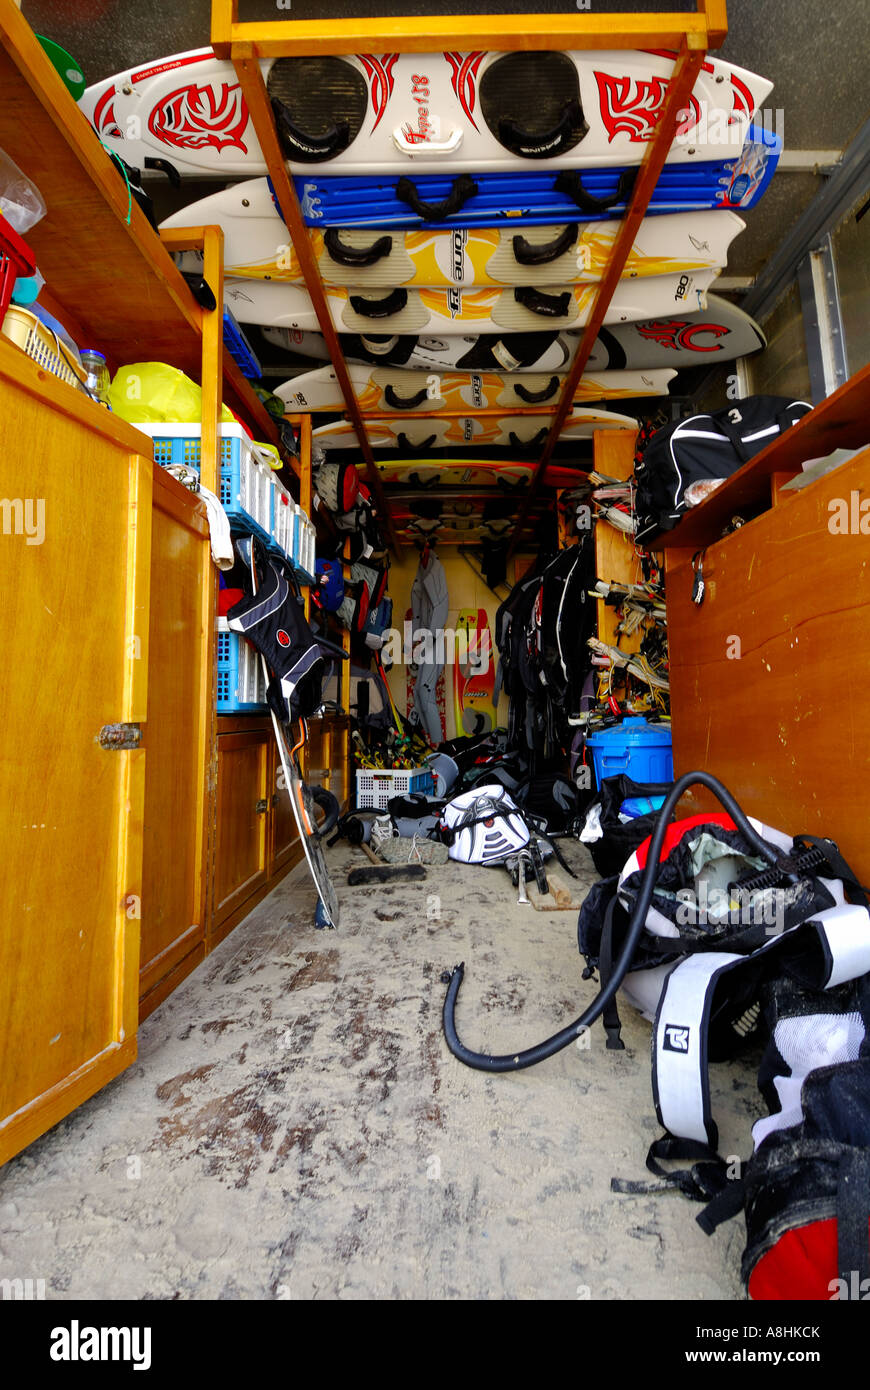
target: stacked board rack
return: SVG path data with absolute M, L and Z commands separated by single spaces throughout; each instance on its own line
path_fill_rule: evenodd
M 726 91 L 727 67 L 706 57 L 723 43 L 728 28 L 724 0 L 698 0 L 696 11 L 676 14 L 465 15 L 312 21 L 285 19 L 262 23 L 239 23 L 237 0 L 213 0 L 211 45 L 215 58 L 233 63 L 249 149 L 258 144 L 251 173 L 268 173 L 269 193 L 281 215 L 293 253 L 295 279 L 304 286 L 313 313 L 307 327 L 319 327 L 334 376 L 335 404 L 342 405 L 349 436 L 355 437 L 388 542 L 396 553 L 400 544 L 371 444 L 385 433 L 382 410 L 356 395 L 335 319 L 335 285 L 323 260 L 324 233 L 310 235 L 297 187 L 306 180 L 293 177 L 285 160 L 266 77 L 274 61 L 286 58 L 319 58 L 326 62 L 343 55 L 380 54 L 391 70 L 410 53 L 481 54 L 484 69 L 496 33 L 498 53 L 548 51 L 574 58 L 596 52 L 602 65 L 619 50 L 643 50 L 653 65 L 669 59 L 669 75 L 661 87 L 657 121 L 650 128 L 629 179 L 619 182 L 623 196 L 610 218 L 611 235 L 590 283 L 585 286 L 583 312 L 576 323 L 579 345 L 554 397 L 549 391 L 545 401 L 510 410 L 510 416 L 531 416 L 526 437 L 539 450 L 511 537 L 512 552 L 521 540 L 558 440 L 580 394 L 580 386 L 601 331 L 612 319 L 611 305 L 619 288 L 639 283 L 630 262 L 637 235 L 670 153 L 668 172 L 690 165 L 696 149 L 674 146 L 682 113 L 690 104 L 697 84 L 706 82 L 714 93 Z M 443 419 L 451 412 L 424 407 L 415 408 L 415 420 Z M 464 408 L 460 415 L 478 421 L 498 411 L 492 407 Z M 770 85 L 759 79 L 754 101 L 762 100 Z M 355 175 L 358 168 L 341 162 L 335 173 Z M 702 166 L 696 162 L 687 177 L 697 177 Z M 340 258 L 347 248 L 332 240 Z M 300 408 L 289 397 L 288 412 Z

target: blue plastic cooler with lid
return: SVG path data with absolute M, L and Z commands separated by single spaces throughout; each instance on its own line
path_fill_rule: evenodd
M 588 735 L 586 743 L 592 754 L 596 780 L 599 789 L 604 779 L 626 773 L 633 781 L 642 784 L 667 783 L 673 781 L 672 737 L 670 727 L 662 724 L 649 725 L 644 717 L 628 717 L 618 726 Z

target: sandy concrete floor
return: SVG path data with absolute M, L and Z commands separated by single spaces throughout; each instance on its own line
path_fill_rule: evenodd
M 732 1299 L 742 1297 L 738 1274 L 743 1228 L 737 1219 L 708 1239 L 694 1223 L 696 1207 L 675 1194 L 624 1198 L 610 1193 L 610 1176 L 645 1177 L 644 1154 L 657 1129 L 649 1084 L 649 1024 L 624 1009 L 625 1053 L 608 1053 L 598 1026 L 586 1051 L 572 1047 L 532 1071 L 492 1077 L 464 1068 L 447 1053 L 440 1031 L 441 972 L 463 958 L 467 968 L 459 1006 L 459 1029 L 466 1043 L 501 1052 L 530 1045 L 575 1016 L 595 987 L 581 981 L 573 912 L 542 914 L 518 906 L 505 872 L 454 865 L 428 869 L 425 883 L 349 889 L 346 869 L 363 862 L 360 851 L 339 847 L 330 854 L 344 912 L 340 931 L 313 930 L 313 891 L 302 868 L 295 871 L 141 1028 L 139 1060 L 121 1077 L 0 1171 L 0 1277 L 45 1279 L 47 1298 L 126 1299 L 366 1299 Z M 751 1061 L 716 1067 L 714 1091 L 724 1154 L 748 1152 L 750 1123 L 760 1108 Z M 571 845 L 573 863 L 595 878 L 585 848 Z

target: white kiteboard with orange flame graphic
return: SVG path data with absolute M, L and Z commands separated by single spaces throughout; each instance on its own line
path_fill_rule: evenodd
M 408 455 L 418 450 L 423 456 L 433 450 L 451 449 L 457 446 L 502 447 L 536 450 L 543 446 L 551 421 L 549 416 L 471 416 L 436 418 L 381 419 L 369 422 L 367 431 L 372 449 L 401 449 Z M 587 407 L 575 407 L 564 423 L 560 436 L 563 443 L 590 438 L 596 430 L 611 429 L 636 431 L 640 428 L 637 419 L 613 412 Z M 324 449 L 360 449 L 352 423 L 338 420 L 312 430 L 313 443 Z
M 350 228 L 313 229 L 309 232 L 321 279 L 328 285 L 370 287 L 422 286 L 551 285 L 596 282 L 602 278 L 621 224 L 617 221 L 578 222 L 522 228 L 475 227 L 450 230 Z M 224 269 L 228 276 L 304 284 L 300 264 L 265 177 L 236 184 L 189 205 L 163 221 L 160 228 L 218 225 L 224 232 Z M 734 212 L 709 210 L 647 217 L 641 226 L 623 272 L 624 279 L 725 267 L 730 244 L 746 225 Z M 201 270 L 201 252 L 183 252 L 179 259 L 182 270 Z
M 543 287 L 526 286 L 504 289 L 494 287 L 463 289 L 397 287 L 391 290 L 331 286 L 327 290 L 327 300 L 336 330 L 364 335 L 385 333 L 455 335 L 581 328 L 587 323 L 598 292 L 596 284 Z M 706 307 L 706 291 L 719 272 L 714 269 L 618 281 L 605 315 L 606 326 L 668 315 L 680 310 L 691 314 Z M 224 300 L 239 322 L 298 330 L 318 330 L 319 324 L 308 291 L 293 284 L 250 279 L 227 278 L 224 285 Z
M 674 69 L 675 53 L 654 50 L 585 52 L 459 52 L 287 57 L 260 62 L 286 159 L 297 173 L 383 174 L 405 169 L 420 173 L 496 170 L 638 166 L 655 132 Z M 168 159 L 182 174 L 257 175 L 267 171 L 234 66 L 206 48 L 148 62 L 87 88 L 79 104 L 105 144 L 140 169 L 148 158 Z M 705 59 L 667 161 L 688 167 L 740 153 L 753 115 L 773 88 L 765 78 L 709 56 Z
M 565 379 L 564 374 L 446 372 L 442 373 L 351 365 L 347 370 L 362 413 L 377 411 L 413 412 L 446 411 L 462 412 L 492 408 L 506 411 L 557 404 Z M 584 374 L 573 397 L 580 402 L 667 395 L 669 382 L 677 372 L 660 369 L 648 372 L 622 371 Z M 322 367 L 295 377 L 274 388 L 274 393 L 283 401 L 289 412 L 344 411 L 345 403 L 334 367 Z

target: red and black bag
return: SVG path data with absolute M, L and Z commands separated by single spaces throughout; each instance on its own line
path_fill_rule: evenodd
M 770 1037 L 758 1078 L 772 1113 L 753 1127 L 755 1151 L 747 1164 L 741 1190 L 748 1236 L 741 1269 L 749 1297 L 758 1300 L 870 1300 L 870 976 L 825 991 L 809 990 L 787 977 L 769 983 L 765 1010 Z M 701 1223 L 710 1229 L 716 1225 L 716 1202 Z
M 336 515 L 348 514 L 354 507 L 360 495 L 360 479 L 355 465 L 351 462 L 325 462 L 318 467 L 315 479 L 317 490 L 322 501 L 329 511 Z

